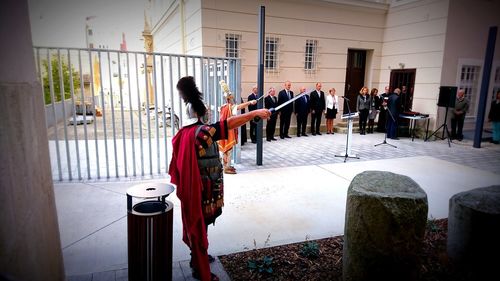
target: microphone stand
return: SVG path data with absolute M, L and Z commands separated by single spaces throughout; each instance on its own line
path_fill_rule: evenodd
M 377 146 L 385 144 L 391 146 L 395 148 L 397 148 L 397 146 L 391 144 L 386 141 L 387 139 L 387 132 L 388 134 L 387 125 L 386 127 L 384 141 L 382 143 L 376 144 L 373 146 L 377 147 Z M 384 109 L 386 109 L 386 120 L 388 120 L 387 115 L 389 115 L 394 123 L 395 121 L 395 120 L 390 110 L 385 105 Z M 387 124 L 387 121 L 386 122 Z
M 333 155 L 336 157 L 343 157 L 344 159 L 344 163 L 346 162 L 348 158 L 351 158 L 360 159 L 358 156 L 354 155 L 349 155 L 350 151 L 349 147 L 350 143 L 349 144 L 350 135 L 352 135 L 352 122 L 353 116 L 352 118 L 351 113 L 349 105 L 349 99 L 343 96 L 340 96 L 346 100 L 346 103 L 348 111 L 348 131 L 346 141 L 346 150 L 344 155 Z

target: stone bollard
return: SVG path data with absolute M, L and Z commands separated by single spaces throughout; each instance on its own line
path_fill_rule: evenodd
M 423 242 L 427 219 L 428 206 L 426 193 L 409 177 L 388 172 L 374 171 L 367 171 L 357 175 L 352 181 L 348 189 L 343 250 L 343 281 L 381 280 L 418 280 L 419 263 L 419 257 Z
M 465 269 L 464 267 L 476 277 L 482 280 L 500 280 L 500 198 L 500 185 L 480 188 L 456 194 L 450 198 L 449 208 L 448 231 L 447 249 L 448 255 L 451 259 Z

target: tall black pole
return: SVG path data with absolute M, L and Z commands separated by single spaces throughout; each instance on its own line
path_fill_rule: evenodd
M 497 26 L 492 26 L 489 30 L 488 40 L 487 45 L 485 57 L 484 68 L 482 79 L 478 108 L 475 130 L 474 140 L 473 147 L 477 148 L 481 148 L 481 143 L 484 120 L 487 102 L 488 92 L 489 86 L 489 82 L 491 74 L 492 63 L 494 55 L 497 30 L 498 30 Z
M 265 6 L 261 6 L 259 14 L 259 34 L 258 57 L 258 76 L 257 80 L 258 92 L 258 97 L 264 96 L 264 64 L 265 30 Z M 257 138 L 256 163 L 259 167 L 262 165 L 263 155 L 263 121 L 259 121 L 257 124 L 257 129 L 256 136 Z M 264 99 L 259 99 L 257 106 L 258 109 L 263 109 Z

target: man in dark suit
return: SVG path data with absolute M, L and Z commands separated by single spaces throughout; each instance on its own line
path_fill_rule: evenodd
M 401 91 L 399 88 L 396 88 L 392 94 L 389 97 L 387 104 L 388 112 L 389 110 L 389 115 L 387 121 L 387 137 L 393 139 L 398 140 L 397 136 L 398 124 L 399 114 L 402 112 L 401 107 L 402 106 L 401 101 L 400 95 Z
M 301 135 L 307 137 L 308 135 L 306 134 L 307 120 L 310 109 L 309 108 L 309 97 L 308 95 L 304 95 L 304 96 L 296 100 L 294 106 L 294 110 L 296 115 L 297 121 L 297 136 L 300 137 Z M 300 87 L 300 94 L 304 93 L 306 90 L 304 86 Z
M 388 112 L 387 114 L 387 101 L 390 94 L 389 90 L 389 86 L 385 86 L 385 92 L 381 94 L 380 99 L 380 104 L 381 104 L 380 108 L 380 112 L 378 117 L 377 126 L 377 132 L 381 132 L 385 133 L 386 129 L 386 124 Z
M 269 119 L 267 120 L 266 129 L 266 137 L 267 141 L 277 140 L 278 139 L 274 138 L 274 134 L 276 127 L 277 115 L 276 113 L 271 115 Z M 278 106 L 278 100 L 276 96 L 276 92 L 274 87 L 271 87 L 268 92 L 267 96 L 264 100 L 265 104 L 265 108 L 270 109 L 270 108 L 274 108 Z
M 325 102 L 325 96 L 323 91 L 321 91 L 322 84 L 318 82 L 316 85 L 316 89 L 310 93 L 310 98 L 311 120 L 311 131 L 312 135 L 321 135 L 320 131 L 321 119 L 322 114 L 326 107 Z
M 256 135 L 257 123 L 252 120 L 250 122 L 250 134 L 251 142 L 253 143 L 257 143 Z M 258 90 L 257 86 L 253 86 L 252 91 L 252 92 L 248 97 L 248 101 L 255 100 L 257 99 L 257 90 Z M 250 112 L 257 109 L 257 105 L 249 105 L 248 108 L 249 112 Z
M 289 104 L 280 110 L 280 139 L 288 138 L 292 138 L 288 134 L 289 129 L 290 125 L 291 116 L 293 112 L 293 104 Z M 293 91 L 291 91 L 291 81 L 286 81 L 284 85 L 284 89 L 279 92 L 278 97 L 278 106 L 284 103 L 293 98 Z

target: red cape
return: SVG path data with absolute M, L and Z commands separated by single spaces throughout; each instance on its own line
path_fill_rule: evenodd
M 169 169 L 169 173 L 171 177 L 171 182 L 177 186 L 176 194 L 181 203 L 181 210 L 183 226 L 183 240 L 191 249 L 193 260 L 193 265 L 200 273 L 201 280 L 210 280 L 211 277 L 207 251 L 208 247 L 208 242 L 205 224 L 202 211 L 202 183 L 198 165 L 195 147 L 195 132 L 198 126 L 191 126 L 180 129 L 172 140 L 173 150 L 172 158 Z

